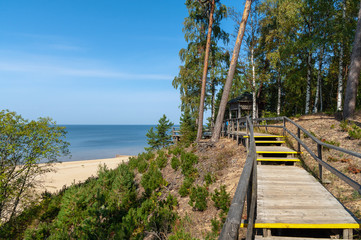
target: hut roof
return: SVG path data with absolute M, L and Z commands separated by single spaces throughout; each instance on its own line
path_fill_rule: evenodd
M 231 104 L 243 102 L 252 102 L 252 94 L 251 94 L 247 92 L 244 93 L 237 97 L 232 99 L 229 102 L 228 100 L 228 104 Z

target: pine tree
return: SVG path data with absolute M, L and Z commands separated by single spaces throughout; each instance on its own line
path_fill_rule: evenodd
M 169 133 L 169 132 L 173 125 L 167 118 L 165 114 L 159 121 L 155 131 L 153 127 L 152 126 L 146 135 L 148 144 L 150 147 L 144 149 L 149 150 L 160 149 L 165 147 L 172 143 L 172 137 Z

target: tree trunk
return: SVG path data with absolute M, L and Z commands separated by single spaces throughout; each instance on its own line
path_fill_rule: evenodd
M 211 13 L 210 11 L 208 30 L 206 48 L 204 63 L 203 75 L 202 80 L 201 97 L 200 101 L 199 114 L 198 128 L 197 135 L 197 141 L 198 141 L 202 138 L 203 122 L 204 108 L 205 94 L 207 75 L 208 69 L 208 65 L 209 53 L 211 42 L 212 27 L 213 23 L 213 16 L 215 5 L 215 0 L 212 0 L 211 7 Z
M 214 128 L 215 114 L 215 107 L 216 103 L 215 92 L 215 82 L 213 79 L 211 90 L 211 96 L 212 94 L 211 99 L 211 126 L 212 130 Z
M 337 111 L 342 111 L 342 101 L 343 83 L 343 78 L 342 74 L 343 68 L 343 61 L 344 47 L 342 39 L 341 38 L 340 45 L 340 49 L 339 68 L 338 80 L 337 99 Z M 345 23 L 346 15 L 345 17 L 346 7 L 345 0 L 342 2 L 343 14 L 343 27 L 345 26 L 344 21 Z
M 281 77 L 280 72 L 278 78 L 277 83 L 278 91 L 277 106 L 277 115 L 280 116 L 281 106 Z
M 252 95 L 253 99 L 252 104 L 252 117 L 253 119 L 258 118 L 257 113 L 257 107 L 256 90 L 256 79 L 255 70 L 254 53 L 253 42 L 252 40 L 251 55 L 252 73 L 252 89 L 253 87 Z
M 307 114 L 309 113 L 310 105 L 311 87 L 311 51 L 308 52 L 307 65 L 307 82 L 306 95 L 306 99 L 305 114 Z
M 323 58 L 324 48 L 322 45 L 322 47 L 319 54 L 319 66 L 317 80 L 317 85 L 316 90 L 315 101 L 313 111 L 313 113 L 317 113 L 318 111 L 318 104 L 320 91 L 321 81 L 322 68 L 323 62 Z
M 228 98 L 232 84 L 233 79 L 236 67 L 239 54 L 242 41 L 244 34 L 247 21 L 249 14 L 252 1 L 253 0 L 247 0 L 245 4 L 245 8 L 243 14 L 243 15 L 234 49 L 231 62 L 226 81 L 224 87 L 222 96 L 218 112 L 215 127 L 212 135 L 211 142 L 218 142 L 220 137 L 221 129 L 223 121 L 227 102 L 228 102 Z
M 354 42 L 352 51 L 350 68 L 349 70 L 346 91 L 345 95 L 344 110 L 343 115 L 345 120 L 346 119 L 353 116 L 356 106 L 356 101 L 358 85 L 360 75 L 361 65 L 361 7 L 360 5 L 357 25 Z M 361 0 L 359 4 L 361 5 Z

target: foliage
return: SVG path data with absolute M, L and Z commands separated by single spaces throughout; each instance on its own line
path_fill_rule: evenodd
M 60 156 L 69 154 L 68 147 L 68 143 L 64 141 L 66 132 L 64 127 L 59 127 L 49 118 L 40 118 L 36 121 L 30 121 L 23 118 L 14 112 L 4 110 L 0 112 L 0 208 L 0 219 L 4 220 L 14 217 L 17 213 L 18 207 L 20 203 L 24 207 L 31 203 L 32 190 L 37 183 L 36 177 L 46 172 L 51 171 L 50 164 L 56 162 Z M 40 161 L 46 165 L 39 165 Z
M 199 186 L 197 185 L 196 187 L 192 187 L 190 194 L 190 198 L 189 202 L 188 202 L 190 206 L 194 207 L 194 209 L 201 211 L 202 211 L 206 210 L 207 206 L 207 198 L 209 194 L 207 188 L 205 187 Z
M 177 170 L 180 165 L 180 162 L 178 158 L 176 157 L 172 157 L 171 162 L 171 167 L 175 170 Z
M 141 181 L 141 185 L 144 187 L 145 191 L 146 194 L 149 195 L 154 191 L 162 186 L 166 185 L 166 181 L 164 180 L 161 172 L 160 172 L 158 168 L 157 168 L 153 165 L 151 165 L 148 170 L 142 177 Z
M 190 0 L 186 0 L 185 4 L 188 10 L 189 15 L 185 18 L 183 30 L 185 39 L 188 45 L 179 51 L 179 56 L 182 62 L 178 76 L 175 77 L 172 83 L 173 87 L 180 90 L 181 106 L 181 111 L 190 115 L 191 119 L 196 119 L 198 115 L 199 104 L 200 100 L 201 82 L 205 54 L 207 33 L 209 21 L 209 13 L 211 5 L 210 1 L 205 2 Z M 220 28 L 222 19 L 226 18 L 227 8 L 217 0 L 214 13 L 214 21 L 212 26 L 211 45 L 209 56 L 209 80 L 207 80 L 205 105 L 205 109 L 210 106 L 213 113 L 214 111 L 214 100 L 217 86 L 220 85 L 225 78 L 229 60 L 229 54 L 227 50 L 218 45 L 218 41 L 223 41 L 224 45 L 228 43 L 228 34 Z
M 194 168 L 194 164 L 198 163 L 198 156 L 192 153 L 184 152 L 181 155 L 181 164 L 182 174 L 185 176 L 189 176 L 197 172 L 197 169 Z
M 356 125 L 354 124 L 350 127 L 352 128 L 348 130 L 348 133 L 351 139 L 361 139 L 361 128 L 360 128 Z
M 226 187 L 225 185 L 221 185 L 219 190 L 217 189 L 215 189 L 215 191 L 213 195 L 212 194 L 212 199 L 214 202 L 214 204 L 217 209 L 221 209 L 223 212 L 227 213 L 229 209 L 231 203 L 230 198 L 230 194 L 226 192 Z
M 194 182 L 194 179 L 190 177 L 186 177 L 183 182 L 179 190 L 179 193 L 181 197 L 183 197 L 187 196 L 190 192 L 192 186 Z
M 181 140 L 181 143 L 186 145 L 191 143 L 195 141 L 197 134 L 196 120 L 195 119 L 191 114 L 188 108 L 186 108 L 183 112 L 180 119 L 180 133 L 182 136 L 180 140 Z
M 173 125 L 174 124 L 170 122 L 164 114 L 163 116 L 159 121 L 155 131 L 152 126 L 146 135 L 148 144 L 151 148 L 146 148 L 146 150 L 158 149 L 166 147 L 170 144 L 172 143 L 172 137 L 169 133 L 169 132 Z
M 206 186 L 207 186 L 215 182 L 216 180 L 215 176 L 210 172 L 206 172 L 208 173 L 204 176 L 204 180 L 206 184 Z
M 171 154 L 172 154 L 177 157 L 181 155 L 182 152 L 184 152 L 183 148 L 179 147 L 180 146 L 176 146 L 172 148 L 169 150 L 170 155 Z
M 158 169 L 162 169 L 167 165 L 168 159 L 164 152 L 162 151 L 163 152 L 159 152 L 159 154 L 156 159 L 156 161 L 155 159 L 157 166 L 160 168 Z
M 349 121 L 347 120 L 343 120 L 342 122 L 341 120 L 339 127 L 340 125 L 341 130 L 345 132 L 349 130 Z

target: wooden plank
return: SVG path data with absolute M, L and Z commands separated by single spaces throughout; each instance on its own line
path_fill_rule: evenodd
M 332 238 L 307 238 L 291 237 L 285 237 L 277 236 L 265 237 L 257 235 L 255 236 L 255 240 L 328 240 Z
M 260 154 L 265 153 L 283 154 L 298 154 L 302 152 L 298 152 L 287 147 L 281 146 L 256 146 L 256 153 Z
M 260 228 L 279 228 L 283 227 L 292 228 L 303 228 L 307 227 L 312 228 L 359 228 L 360 226 L 357 221 L 344 207 L 340 202 L 336 199 L 314 178 L 302 168 L 290 166 L 257 165 L 258 181 L 257 179 L 258 187 L 257 214 L 256 224 Z
M 257 158 L 257 161 L 262 162 L 262 161 L 267 162 L 300 162 L 300 159 L 296 158 Z
M 260 140 L 256 140 L 255 142 L 256 144 L 260 143 L 271 144 L 281 144 L 286 142 L 284 141 L 276 141 L 278 140 L 274 141 Z

